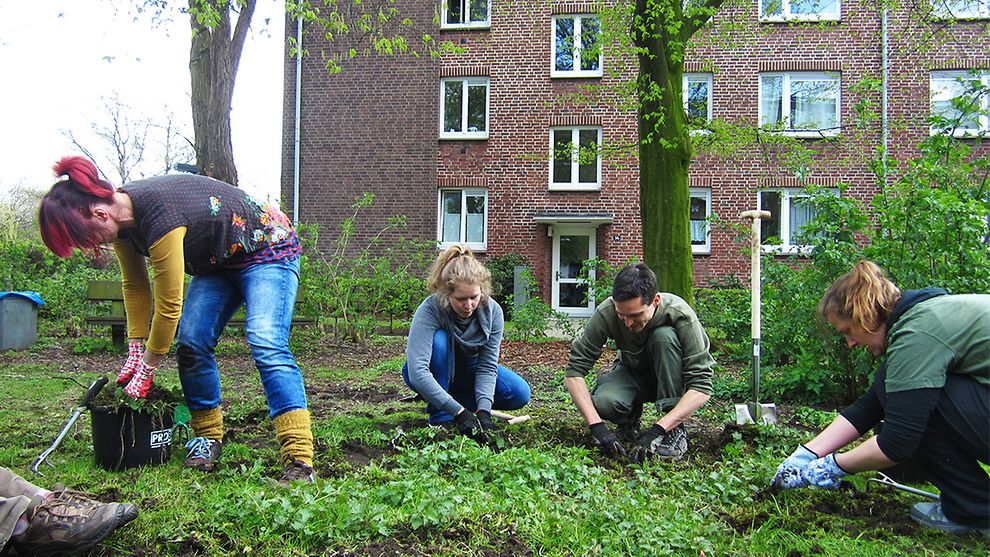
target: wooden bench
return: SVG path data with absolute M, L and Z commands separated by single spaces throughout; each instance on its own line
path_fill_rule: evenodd
M 127 323 L 123 297 L 122 285 L 120 281 L 92 280 L 88 282 L 87 295 L 87 302 L 110 302 L 110 315 L 91 315 L 86 317 L 86 322 L 93 325 L 110 326 L 113 344 L 117 349 L 122 350 L 126 349 L 127 336 L 126 327 Z M 227 326 L 244 326 L 246 319 L 242 306 L 229 321 Z M 292 320 L 292 326 L 304 326 L 314 324 L 316 320 L 310 317 L 294 316 Z M 296 300 L 297 305 L 305 300 L 304 293 L 300 288 Z

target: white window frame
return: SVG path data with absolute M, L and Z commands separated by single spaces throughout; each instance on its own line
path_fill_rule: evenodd
M 990 19 L 990 0 L 980 0 L 967 2 L 968 5 L 963 7 L 958 13 L 954 13 L 946 0 L 932 0 L 932 18 L 938 20 L 969 20 Z
M 766 22 L 805 21 L 815 22 L 826 21 L 841 21 L 841 0 L 835 0 L 835 13 L 792 13 L 792 6 L 792 0 L 758 0 L 759 21 Z M 779 2 L 781 10 L 780 14 L 766 14 L 764 10 L 765 4 L 769 1 Z
M 711 226 L 709 220 L 712 214 L 711 207 L 711 189 L 707 188 L 690 188 L 690 198 L 699 198 L 704 200 L 706 205 L 705 210 L 705 225 L 706 229 L 705 238 L 705 243 L 696 245 L 692 242 L 692 253 L 697 254 L 711 254 Z
M 445 249 L 455 244 L 464 245 L 475 251 L 482 252 L 487 251 L 489 204 L 488 191 L 483 188 L 443 188 L 438 191 L 437 206 L 437 237 L 439 249 Z M 457 241 L 443 241 L 443 225 L 444 209 L 443 204 L 444 194 L 451 192 L 460 192 L 461 198 L 460 228 Z M 484 197 L 484 209 L 483 240 L 479 242 L 466 242 L 467 206 L 467 197 Z
M 713 74 L 709 73 L 684 73 L 682 80 L 682 97 L 686 114 L 689 109 L 689 86 L 691 83 L 706 82 L 708 94 L 707 99 L 707 106 L 706 123 L 711 122 L 712 118 L 713 78 Z M 691 130 L 696 133 L 702 132 L 707 130 Z
M 563 14 L 553 16 L 551 28 L 551 77 L 560 78 L 580 78 L 603 77 L 604 58 L 601 46 L 601 25 L 600 18 L 593 14 Z M 556 66 L 557 54 L 557 22 L 562 19 L 574 19 L 574 39 L 576 44 L 572 56 L 572 70 L 558 70 Z M 583 47 L 583 40 L 582 36 L 583 22 L 587 19 L 599 20 L 599 42 L 598 65 L 597 70 L 581 70 L 581 59 Z
M 940 82 L 944 83 L 951 82 L 955 85 L 960 85 L 957 80 L 979 80 L 984 87 L 990 87 L 990 71 L 982 71 L 975 73 L 965 70 L 953 70 L 949 71 L 933 71 L 930 75 L 930 89 L 932 108 L 933 113 L 936 94 L 936 84 Z M 983 94 L 979 100 L 980 105 L 978 109 L 981 113 L 977 115 L 978 123 L 977 128 L 965 127 L 957 127 L 952 130 L 952 136 L 960 138 L 986 136 L 990 135 L 990 94 Z M 936 135 L 944 133 L 942 129 L 930 126 L 930 135 Z
M 556 126 L 550 128 L 549 141 L 549 191 L 577 191 L 600 190 L 602 178 L 602 158 L 600 150 L 603 136 L 602 127 L 598 126 Z M 555 131 L 571 130 L 571 145 L 579 144 L 580 132 L 593 130 L 597 132 L 596 144 L 599 150 L 596 160 L 596 182 L 579 182 L 579 173 L 580 169 L 579 158 L 579 153 L 578 149 L 573 150 L 571 166 L 571 182 L 554 182 L 554 152 L 555 146 L 554 141 Z
M 791 206 L 794 199 L 809 199 L 813 196 L 802 188 L 764 188 L 757 191 L 757 205 L 760 210 L 769 210 L 763 208 L 763 192 L 776 192 L 780 194 L 781 210 L 784 215 L 773 215 L 779 221 L 781 244 L 761 244 L 761 251 L 765 253 L 787 255 L 811 255 L 814 246 L 808 245 L 794 244 L 790 227 Z M 833 195 L 839 196 L 839 189 L 828 189 Z M 766 236 L 761 241 L 766 243 Z
M 451 77 L 440 79 L 440 105 L 439 124 L 440 128 L 439 137 L 443 139 L 485 139 L 489 138 L 490 116 L 490 79 L 486 77 Z M 468 118 L 468 92 L 470 86 L 485 85 L 485 131 L 446 131 L 444 124 L 446 95 L 445 97 L 446 84 L 452 81 L 462 81 L 462 95 L 461 118 L 462 126 L 466 126 Z
M 465 15 L 465 21 L 452 23 L 448 22 L 448 4 L 451 0 L 441 0 L 441 29 L 462 29 L 485 28 L 490 28 L 491 24 L 491 0 L 474 0 L 477 1 L 483 1 L 487 3 L 487 14 L 486 19 L 477 21 L 470 21 L 470 5 L 473 0 L 452 0 L 459 2 L 461 7 L 461 13 Z
M 764 123 L 765 116 L 763 98 L 764 78 L 773 77 L 783 77 L 781 95 L 781 111 L 784 127 L 777 133 L 800 138 L 814 138 L 839 136 L 841 128 L 841 109 L 842 105 L 841 76 L 840 72 L 815 72 L 795 71 L 793 72 L 764 72 L 759 74 L 758 95 L 758 121 L 761 127 L 768 125 Z M 790 93 L 792 81 L 823 81 L 830 80 L 835 81 L 835 121 L 832 127 L 825 129 L 804 129 L 796 130 L 790 127 L 790 116 L 791 112 Z

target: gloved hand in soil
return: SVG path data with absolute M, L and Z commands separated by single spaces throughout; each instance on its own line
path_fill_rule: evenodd
M 142 360 L 144 352 L 142 341 L 138 339 L 131 339 L 128 344 L 128 356 L 120 371 L 115 384 L 122 385 L 126 385 L 138 369 L 138 363 Z
M 615 458 L 620 456 L 627 457 L 627 453 L 621 445 L 616 434 L 607 427 L 603 421 L 590 426 L 591 432 L 600 451 L 608 457 Z
M 803 470 L 813 461 L 819 458 L 818 455 L 801 444 L 791 455 L 780 464 L 771 483 L 772 487 L 784 489 L 790 489 L 804 487 L 808 485 L 802 474 Z
M 809 485 L 821 488 L 834 490 L 840 487 L 842 477 L 849 473 L 841 469 L 835 460 L 835 453 L 831 453 L 825 457 L 814 460 L 809 463 L 802 473 L 805 482 Z
M 629 455 L 630 459 L 637 463 L 642 463 L 655 454 L 664 437 L 666 430 L 658 424 L 654 424 L 641 434 Z
M 153 381 L 156 368 L 149 365 L 142 359 L 138 361 L 138 367 L 130 380 L 124 388 L 124 393 L 136 399 L 141 399 L 147 397 Z
M 494 433 L 498 431 L 498 428 L 492 419 L 491 413 L 489 411 L 479 410 L 476 415 L 480 423 L 482 430 L 486 433 Z
M 486 438 L 482 424 L 476 415 L 465 408 L 453 418 L 459 433 L 468 437 L 480 443 L 486 442 Z

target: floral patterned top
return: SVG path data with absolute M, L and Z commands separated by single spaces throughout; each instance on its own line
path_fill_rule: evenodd
M 196 175 L 169 175 L 132 182 L 119 189 L 130 196 L 134 209 L 135 227 L 122 232 L 121 237 L 132 241 L 137 252 L 147 256 L 150 247 L 172 230 L 185 226 L 187 230 L 183 244 L 185 256 L 185 271 L 192 275 L 207 273 L 219 266 L 237 268 L 292 256 L 300 252 L 298 239 L 288 218 L 283 212 L 267 203 L 261 205 L 242 190 L 215 179 Z

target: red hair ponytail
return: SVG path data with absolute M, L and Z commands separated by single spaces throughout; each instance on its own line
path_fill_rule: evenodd
M 79 156 L 65 156 L 52 167 L 57 177 L 67 176 L 69 179 L 58 183 L 73 184 L 83 192 L 101 199 L 108 199 L 113 197 L 114 189 L 110 183 L 99 178 L 98 172 L 94 163 L 85 157 Z

